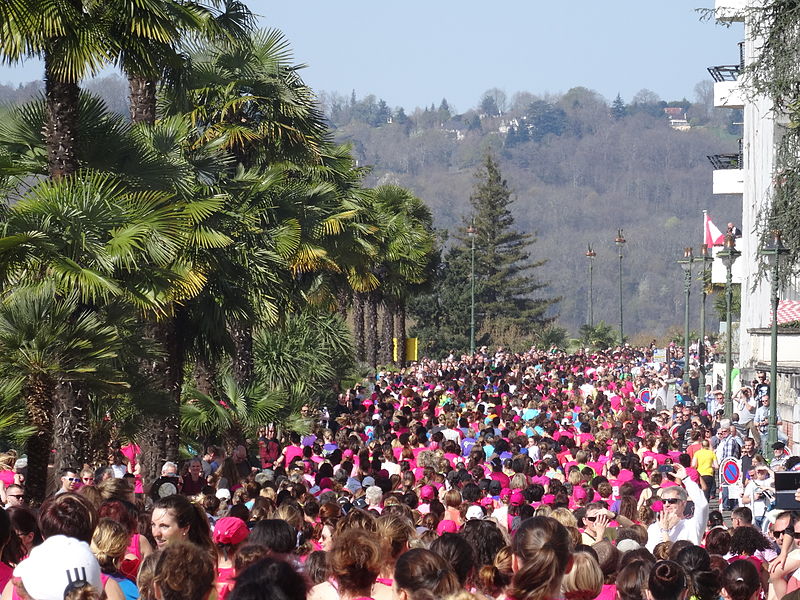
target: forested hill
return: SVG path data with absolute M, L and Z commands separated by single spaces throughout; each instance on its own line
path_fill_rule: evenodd
M 433 209 L 436 227 L 446 232 L 462 224 L 468 210 L 474 171 L 488 149 L 494 152 L 515 197 L 514 209 L 517 228 L 539 236 L 531 251 L 532 260 L 549 259 L 535 274 L 550 284 L 549 296 L 561 296 L 558 323 L 574 334 L 588 319 L 588 280 L 587 243 L 597 251 L 594 272 L 594 319 L 618 325 L 618 259 L 613 240 L 621 227 L 627 240 L 624 263 L 625 332 L 635 340 L 649 340 L 673 330 L 682 330 L 683 300 L 682 272 L 676 262 L 685 246 L 698 247 L 702 240 L 702 209 L 707 208 L 717 225 L 740 220 L 741 198 L 712 195 L 712 168 L 706 155 L 736 152 L 741 120 L 739 111 L 712 108 L 713 86 L 709 80 L 694 87 L 695 100 L 664 101 L 645 89 L 627 102 L 620 98 L 610 101 L 585 88 L 575 88 L 562 95 L 539 96 L 521 92 L 508 101 L 500 90 L 487 91 L 473 109 L 458 113 L 445 100 L 414 111 L 392 108 L 372 95 L 343 97 L 323 93 L 319 96 L 338 141 L 349 142 L 361 165 L 373 166 L 367 184 L 394 182 L 411 189 Z M 117 75 L 87 82 L 86 89 L 104 98 L 110 109 L 127 114 L 127 82 Z M 40 81 L 16 88 L 0 85 L 0 104 L 24 101 L 41 90 Z M 671 126 L 668 111 L 674 119 L 686 118 L 690 127 L 679 130 Z M 716 331 L 714 310 L 709 310 L 708 326 Z M 697 329 L 697 306 L 692 302 L 693 328 Z
M 666 102 L 644 89 L 627 103 L 619 97 L 610 102 L 586 88 L 575 88 L 562 95 L 545 97 L 522 93 L 509 102 L 498 89 L 486 93 L 476 108 L 456 115 L 445 100 L 409 114 L 371 96 L 349 98 L 321 96 L 338 140 L 350 142 L 360 163 L 374 167 L 368 184 L 394 182 L 412 189 L 432 207 L 437 227 L 446 231 L 461 225 L 468 211 L 474 171 L 486 151 L 492 149 L 515 196 L 514 212 L 518 229 L 538 235 L 531 259 L 549 259 L 536 273 L 551 286 L 550 295 L 561 296 L 559 324 L 573 333 L 588 320 L 588 243 L 598 252 L 594 269 L 594 320 L 618 324 L 618 258 L 614 241 L 619 227 L 627 240 L 624 263 L 625 334 L 645 341 L 683 327 L 683 275 L 676 261 L 685 246 L 698 247 L 702 241 L 702 211 L 705 207 L 719 227 L 741 218 L 741 197 L 712 195 L 712 168 L 706 155 L 737 152 L 741 113 L 711 107 L 712 83 L 704 81 L 695 87 L 696 101 Z M 716 330 L 714 310 L 709 310 L 709 327 Z M 692 305 L 693 329 L 697 329 L 697 307 Z

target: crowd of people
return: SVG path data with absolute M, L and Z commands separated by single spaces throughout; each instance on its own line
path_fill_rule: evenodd
M 652 349 L 626 347 L 607 352 L 567 354 L 555 349 L 515 354 L 501 350 L 419 363 L 395 372 L 383 372 L 340 394 L 334 406 L 302 409 L 311 426 L 305 435 L 265 425 L 257 439 L 227 450 L 213 446 L 181 464 L 166 462 L 158 479 L 146 486 L 138 476 L 139 448 L 112 444 L 108 464 L 63 470 L 57 491 L 35 511 L 26 505 L 24 486 L 25 461 L 10 451 L 0 457 L 0 495 L 6 507 L 0 513 L 0 583 L 4 599 L 85 600 L 106 596 L 111 600 L 228 600 L 434 600 L 556 600 L 756 600 L 800 596 L 800 514 L 774 508 L 774 471 L 796 469 L 800 457 L 789 456 L 784 443 L 764 452 L 758 410 L 766 378 L 736 392 L 735 414 L 724 416 L 721 391 L 708 388 L 702 396 L 668 364 L 653 363 Z M 730 456 L 740 460 L 744 480 L 738 488 L 720 484 L 719 465 Z M 710 506 L 719 501 L 731 518 Z

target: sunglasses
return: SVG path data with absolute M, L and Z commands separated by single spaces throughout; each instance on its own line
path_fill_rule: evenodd
M 795 540 L 800 539 L 800 532 L 795 531 L 790 528 L 780 531 L 773 531 L 773 535 L 776 539 L 780 538 L 784 534 L 792 536 Z
M 79 482 L 81 481 L 80 478 L 75 478 L 69 477 L 64 479 L 68 480 L 66 481 L 73 482 Z
M 591 522 L 595 522 L 597 518 L 596 516 L 590 517 L 586 516 L 585 518 L 584 516 L 584 520 Z
M 85 477 L 87 478 L 82 478 L 82 481 L 85 482 L 93 482 L 94 480 L 94 478 L 92 477 Z
M 19 499 L 23 499 L 24 497 L 24 495 L 20 494 L 21 495 L 7 494 L 7 497 L 12 498 Z
M 683 501 L 682 500 L 678 498 L 666 498 L 661 500 L 666 504 L 674 505 L 679 503 Z

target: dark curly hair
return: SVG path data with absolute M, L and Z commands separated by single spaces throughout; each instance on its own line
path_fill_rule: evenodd
M 461 532 L 463 536 L 474 550 L 478 567 L 486 565 L 493 565 L 495 556 L 500 549 L 506 547 L 507 543 L 502 532 L 497 524 L 491 521 L 475 519 L 470 519 L 464 526 Z
M 736 555 L 746 555 L 750 556 L 760 550 L 765 550 L 769 548 L 770 544 L 760 531 L 753 526 L 741 526 L 734 529 L 731 538 L 729 553 Z

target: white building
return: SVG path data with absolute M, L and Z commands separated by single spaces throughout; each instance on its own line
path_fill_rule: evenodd
M 738 158 L 721 154 L 714 163 L 713 192 L 719 194 L 742 193 L 741 238 L 737 240 L 737 249 L 742 253 L 736 264 L 740 277 L 742 294 L 738 362 L 742 382 L 750 382 L 758 370 L 769 372 L 770 360 L 771 293 L 769 280 L 758 276 L 760 267 L 758 221 L 759 214 L 769 206 L 772 190 L 776 144 L 781 134 L 780 117 L 773 114 L 771 101 L 764 97 L 754 97 L 744 91 L 739 72 L 757 56 L 759 41 L 752 39 L 746 17 L 746 5 L 754 0 L 715 0 L 716 15 L 720 20 L 744 22 L 744 40 L 738 49 L 731 48 L 732 57 L 738 55 L 738 64 L 709 68 L 715 81 L 714 90 L 715 106 L 743 110 L 743 133 Z M 796 401 L 800 395 L 800 330 L 779 330 L 778 353 L 778 394 L 779 412 L 784 421 L 784 430 L 795 443 L 795 450 L 800 450 L 800 424 L 800 412 Z M 795 285 L 780 291 L 780 298 L 787 300 L 800 299 Z M 734 383 L 733 392 L 739 388 Z

